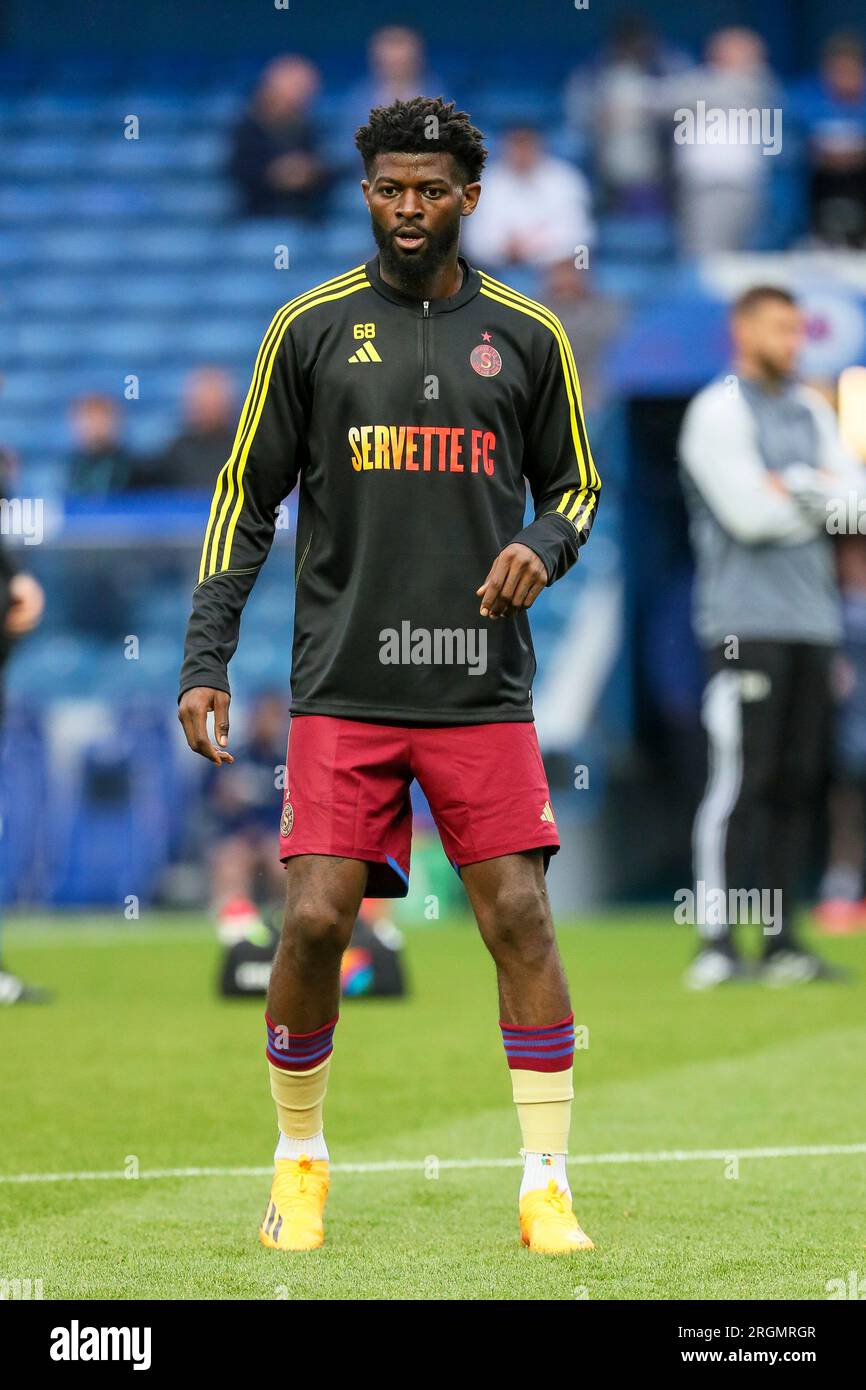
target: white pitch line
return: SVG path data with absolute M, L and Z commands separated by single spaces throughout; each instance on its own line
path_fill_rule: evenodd
M 583 1154 L 569 1156 L 568 1163 L 573 1166 L 608 1166 L 628 1164 L 703 1161 L 727 1161 L 731 1159 L 764 1159 L 823 1156 L 866 1155 L 866 1143 L 850 1144 L 692 1150 L 675 1150 L 654 1152 Z M 81 1171 L 53 1173 L 0 1174 L 0 1184 L 52 1183 L 72 1181 L 136 1181 L 209 1177 L 266 1177 L 272 1175 L 274 1165 L 262 1166 L 166 1168 L 141 1171 L 136 1179 L 123 1170 Z M 520 1166 L 522 1158 L 438 1159 L 434 1154 L 424 1159 L 363 1162 L 331 1163 L 331 1173 L 375 1174 L 393 1172 L 424 1172 L 434 1164 L 440 1170 L 493 1169 Z

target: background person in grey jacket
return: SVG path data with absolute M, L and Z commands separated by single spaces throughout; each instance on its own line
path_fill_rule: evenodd
M 832 407 L 819 395 L 793 378 L 802 337 L 802 317 L 794 298 L 784 290 L 761 286 L 746 291 L 732 307 L 731 330 L 735 354 L 732 374 L 707 386 L 689 404 L 678 443 L 696 561 L 694 624 L 707 656 L 708 678 L 702 710 L 709 746 L 709 780 L 694 824 L 693 853 L 697 892 L 731 904 L 732 889 L 762 892 L 763 979 L 774 984 L 839 977 L 839 973 L 800 945 L 794 932 L 797 892 L 825 782 L 831 718 L 831 663 L 841 636 L 839 599 L 827 522 L 829 501 L 863 489 L 864 470 L 844 452 Z M 693 988 L 709 987 L 744 974 L 732 932 L 743 899 L 697 923 L 702 945 L 686 976 Z

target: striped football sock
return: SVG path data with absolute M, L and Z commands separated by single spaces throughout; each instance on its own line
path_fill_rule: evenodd
M 285 1151 L 294 1147 L 294 1141 L 301 1141 L 301 1151 L 313 1158 L 328 1158 L 323 1136 L 323 1109 L 328 1080 L 337 1017 L 318 1029 L 308 1033 L 292 1033 L 286 1026 L 278 1025 L 266 1014 L 268 1042 L 266 1052 L 270 1076 L 271 1092 L 276 1105 L 279 1130 L 289 1143 L 281 1149 L 279 1143 L 276 1157 L 293 1157 L 294 1153 Z
M 546 1187 L 551 1178 L 555 1178 L 559 1187 L 569 1192 L 566 1168 L 566 1160 L 573 1094 L 573 1069 L 574 1035 L 573 1012 L 556 1024 L 540 1026 L 500 1023 L 522 1135 L 525 1164 L 520 1196 L 531 1190 Z

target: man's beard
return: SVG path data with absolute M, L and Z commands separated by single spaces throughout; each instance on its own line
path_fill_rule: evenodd
M 791 380 L 794 374 L 794 366 L 782 367 L 772 359 L 762 354 L 756 355 L 765 380 L 774 385 L 779 386 L 784 384 Z
M 426 232 L 422 248 L 412 254 L 401 253 L 393 244 L 393 233 L 388 231 L 371 217 L 372 230 L 379 252 L 381 266 L 394 281 L 408 294 L 421 296 L 421 292 L 432 280 L 436 273 L 447 261 L 456 247 L 459 236 L 459 215 L 453 225 L 438 233 Z

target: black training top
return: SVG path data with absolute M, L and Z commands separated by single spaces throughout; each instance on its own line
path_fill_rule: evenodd
M 227 665 L 237 645 L 241 612 L 272 542 L 281 503 L 300 478 L 291 711 L 397 723 L 459 724 L 532 719 L 530 688 L 536 665 L 526 612 L 496 622 L 480 618 L 477 592 L 500 549 L 516 539 L 537 552 L 552 583 L 572 566 L 594 520 L 600 486 L 587 439 L 573 354 L 560 322 L 550 310 L 464 262 L 460 290 L 450 298 L 419 302 L 383 282 L 376 258 L 307 292 L 278 310 L 264 337 L 231 454 L 217 478 L 188 629 L 180 690 L 202 685 L 228 691 Z M 532 490 L 536 519 L 524 529 L 525 479 Z

